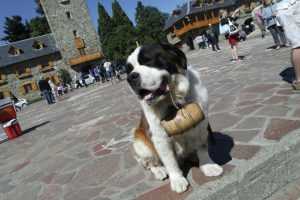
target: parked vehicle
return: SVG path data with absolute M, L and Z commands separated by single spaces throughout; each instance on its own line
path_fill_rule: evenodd
M 84 76 L 85 82 L 87 85 L 93 84 L 95 82 L 95 78 L 91 75 L 89 74 Z M 79 80 L 80 84 L 83 86 L 84 86 L 82 80 Z M 76 82 L 75 84 L 75 88 L 78 88 Z
M 15 106 L 17 110 L 20 110 L 28 106 L 29 104 L 27 100 L 22 98 L 19 98 L 17 102 L 15 102 Z

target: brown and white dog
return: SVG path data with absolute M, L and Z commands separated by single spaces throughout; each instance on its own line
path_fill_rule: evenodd
M 208 98 L 207 91 L 200 79 L 200 74 L 192 69 L 187 69 L 187 61 L 184 53 L 172 45 L 165 43 L 156 43 L 139 47 L 128 57 L 126 67 L 128 75 L 127 80 L 132 90 L 139 100 L 143 109 L 144 115 L 139 126 L 135 131 L 134 140 L 134 149 L 136 153 L 136 159 L 144 166 L 150 169 L 156 178 L 156 179 L 163 180 L 169 175 L 172 190 L 178 193 L 186 191 L 189 184 L 179 167 L 178 161 L 185 157 L 191 153 L 196 151 L 199 159 L 200 168 L 206 176 L 220 176 L 223 172 L 222 167 L 212 161 L 208 154 L 208 146 L 207 142 L 208 136 Z M 180 135 L 168 137 L 164 129 L 161 125 L 161 119 L 167 115 L 169 106 L 176 104 L 185 105 L 183 104 L 198 102 L 205 115 L 205 120 L 193 128 Z

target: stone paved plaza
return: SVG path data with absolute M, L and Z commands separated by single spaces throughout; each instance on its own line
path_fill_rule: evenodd
M 230 62 L 230 51 L 226 40 L 221 43 L 222 52 L 214 53 L 210 50 L 195 50 L 187 53 L 189 64 L 200 72 L 209 92 L 210 104 L 210 122 L 217 139 L 217 145 L 210 148 L 210 152 L 214 160 L 224 166 L 225 174 L 218 178 L 207 178 L 198 169 L 196 163 L 186 162 L 182 168 L 190 183 L 188 191 L 179 195 L 170 191 L 169 180 L 158 181 L 147 171 L 142 169 L 133 158 L 131 145 L 132 129 L 138 124 L 141 109 L 137 101 L 130 91 L 126 81 L 114 84 L 92 85 L 87 88 L 81 88 L 63 96 L 63 100 L 48 107 L 44 101 L 33 104 L 18 113 L 18 119 L 25 134 L 18 138 L 0 144 L 0 200 L 51 200 L 61 199 L 72 200 L 145 199 L 149 200 L 206 199 L 214 199 L 208 195 L 216 193 L 217 186 L 229 189 L 225 195 L 232 195 L 236 198 L 213 198 L 217 199 L 264 199 L 255 195 L 261 194 L 270 199 L 296 199 L 300 197 L 299 186 L 300 175 L 281 181 L 274 176 L 273 182 L 266 178 L 268 173 L 259 163 L 263 156 L 276 152 L 276 145 L 284 145 L 287 139 L 299 145 L 300 125 L 300 95 L 292 94 L 291 85 L 285 81 L 291 77 L 290 48 L 283 48 L 279 50 L 267 49 L 274 43 L 269 35 L 266 39 L 257 38 L 242 42 L 239 46 L 240 54 L 245 56 L 245 60 L 235 63 Z M 245 194 L 241 194 L 239 189 L 242 178 L 249 176 L 249 182 L 257 185 L 256 193 L 251 196 L 247 192 L 250 188 L 242 188 Z M 266 185 L 271 189 L 267 190 L 259 184 L 260 179 L 250 177 L 245 169 L 258 167 L 257 173 L 261 173 Z M 287 173 L 292 174 L 294 169 L 299 171 L 300 162 L 289 169 Z M 277 170 L 275 164 L 268 169 L 272 171 Z M 253 177 L 259 177 L 259 175 L 252 173 Z M 280 162 L 281 156 L 275 162 Z

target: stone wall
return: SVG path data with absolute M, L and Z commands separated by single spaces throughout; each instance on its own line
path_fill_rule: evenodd
M 31 100 L 39 97 L 40 92 L 38 88 L 34 91 L 32 91 L 27 94 L 21 94 L 19 90 L 19 88 L 22 84 L 31 82 L 31 81 L 37 84 L 38 81 L 41 75 L 47 77 L 52 76 L 56 74 L 58 74 L 56 69 L 62 68 L 66 68 L 60 54 L 56 53 L 51 55 L 37 58 L 23 62 L 18 63 L 4 67 L 0 69 L 6 74 L 7 78 L 6 82 L 2 83 L 0 86 L 0 91 L 4 89 L 8 89 L 9 90 L 18 98 L 23 97 L 21 98 L 26 98 L 27 100 Z M 30 68 L 30 75 L 26 76 L 27 77 L 20 78 L 16 77 L 15 73 L 15 69 L 18 67 L 23 67 Z M 48 60 L 52 61 L 55 67 L 43 71 L 39 70 L 38 66 L 41 62 L 43 60 Z M 71 71 L 73 70 L 68 70 Z
M 73 31 L 77 31 L 77 36 L 83 38 L 85 45 L 85 50 L 86 54 L 88 54 L 97 51 L 101 51 L 101 47 L 99 38 L 92 23 L 92 22 L 85 0 L 43 0 L 41 2 L 47 18 L 49 24 L 52 32 L 62 56 L 66 66 L 70 58 L 78 57 L 80 54 L 74 43 L 74 35 Z

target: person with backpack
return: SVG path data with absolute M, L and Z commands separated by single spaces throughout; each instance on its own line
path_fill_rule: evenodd
M 237 45 L 240 40 L 239 41 L 239 36 L 237 27 L 232 23 L 238 19 L 238 18 L 239 17 L 235 16 L 239 10 L 233 11 L 235 12 L 231 15 L 229 15 L 227 10 L 225 9 L 220 9 L 219 13 L 220 15 L 220 33 L 225 35 L 225 38 L 228 39 L 230 45 L 232 58 L 231 61 L 233 61 L 233 62 L 241 60 L 238 55 Z M 226 32 L 221 33 L 222 28 L 225 28 L 223 27 L 228 27 L 228 31 Z

